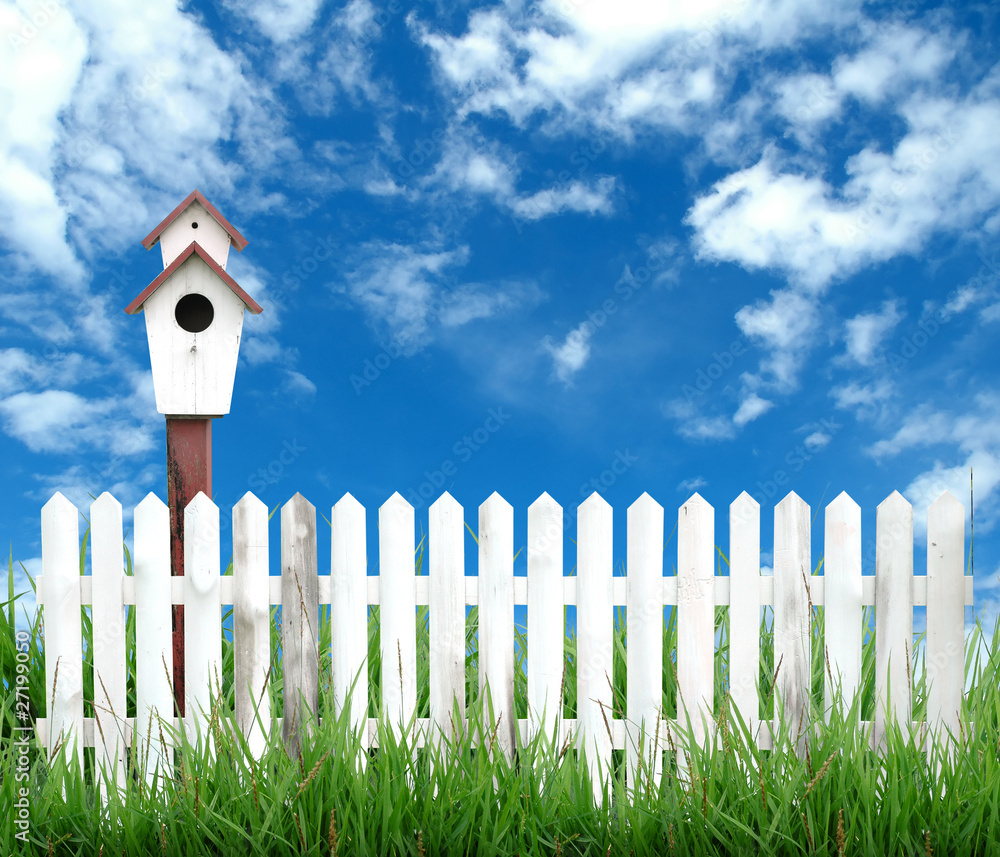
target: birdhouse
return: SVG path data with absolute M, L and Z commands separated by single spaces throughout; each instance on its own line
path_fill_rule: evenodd
M 263 310 L 225 271 L 230 243 L 240 250 L 248 243 L 198 191 L 194 192 L 142 241 L 147 249 L 160 242 L 165 268 L 126 308 L 128 314 L 144 312 L 158 413 L 173 416 L 211 417 L 229 414 L 245 310 L 258 314 Z

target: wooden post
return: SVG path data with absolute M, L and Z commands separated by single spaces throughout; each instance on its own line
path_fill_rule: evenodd
M 212 497 L 211 418 L 182 418 L 167 416 L 166 423 L 168 500 L 170 523 L 171 576 L 184 576 L 184 510 L 199 491 Z M 185 680 L 184 605 L 173 605 L 173 676 L 176 716 L 185 717 Z

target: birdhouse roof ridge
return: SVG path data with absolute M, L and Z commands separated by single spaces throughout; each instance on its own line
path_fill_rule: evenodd
M 232 277 L 196 242 L 192 243 L 165 269 L 124 309 L 127 314 L 135 314 L 141 310 L 143 305 L 158 288 L 162 285 L 193 255 L 197 255 L 240 299 L 251 313 L 260 314 L 263 308 L 240 287 Z
M 195 189 L 162 221 L 142 240 L 142 244 L 148 251 L 157 243 L 162 232 L 169 226 L 194 202 L 200 203 L 208 213 L 229 235 L 233 245 L 239 253 L 247 246 L 248 242 L 208 200 L 199 190 Z

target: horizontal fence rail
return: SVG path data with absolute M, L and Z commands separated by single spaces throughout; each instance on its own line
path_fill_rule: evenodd
M 268 738 L 260 726 L 278 728 L 293 753 L 306 718 L 319 712 L 319 611 L 330 609 L 333 714 L 350 705 L 350 719 L 365 748 L 376 745 L 379 719 L 368 717 L 368 608 L 379 606 L 382 719 L 399 735 L 411 721 L 417 746 L 466 726 L 466 607 L 478 606 L 479 689 L 489 691 L 497 747 L 506 754 L 541 731 L 583 749 L 592 773 L 611 771 L 612 751 L 625 750 L 629 780 L 649 755 L 656 776 L 675 720 L 664 717 L 661 693 L 665 657 L 676 656 L 678 716 L 703 743 L 715 725 L 716 607 L 729 606 L 728 694 L 761 749 L 770 749 L 782 724 L 760 717 L 761 606 L 773 606 L 773 658 L 786 726 L 795 729 L 810 712 L 814 606 L 824 606 L 826 712 L 839 689 L 848 706 L 862 685 L 862 608 L 875 607 L 875 703 L 871 745 L 879 747 L 891 717 L 927 736 L 945 729 L 958 735 L 965 671 L 964 607 L 973 604 L 972 577 L 965 574 L 965 510 L 947 491 L 927 511 L 927 575 L 913 575 L 913 507 L 896 491 L 877 508 L 875 576 L 862 575 L 861 508 L 844 492 L 826 507 L 822 574 L 813 574 L 809 506 L 792 492 L 774 508 L 773 575 L 760 574 L 760 505 L 745 492 L 730 506 L 729 576 L 716 574 L 715 509 L 696 493 L 678 509 L 676 561 L 665 550 L 663 508 L 645 493 L 628 509 L 625 575 L 613 574 L 612 508 L 596 493 L 578 507 L 576 575 L 565 576 L 563 508 L 545 493 L 527 509 L 527 577 L 514 576 L 513 508 L 496 493 L 478 508 L 478 575 L 466 576 L 464 509 L 446 492 L 429 508 L 428 561 L 415 573 L 415 509 L 396 493 L 378 511 L 378 575 L 368 575 L 365 508 L 348 493 L 332 508 L 330 573 L 318 573 L 316 509 L 298 493 L 280 511 L 281 574 L 270 576 L 268 509 L 249 492 L 233 509 L 233 575 L 220 576 L 219 509 L 202 493 L 185 510 L 185 577 L 170 578 L 168 508 L 152 493 L 135 508 L 132 574 L 125 573 L 121 505 L 106 492 L 91 505 L 91 575 L 81 575 L 79 511 L 58 493 L 42 509 L 43 570 L 36 587 L 44 618 L 47 716 L 36 721 L 36 738 L 52 752 L 66 741 L 81 764 L 84 747 L 95 746 L 98 760 L 122 774 L 128 747 L 139 738 L 149 777 L 169 748 L 156 727 L 157 716 L 193 737 L 206 734 L 208 700 L 222 672 L 222 605 L 233 605 L 235 716 L 252 752 L 261 754 Z M 928 690 L 925 722 L 912 723 L 913 606 L 927 607 L 925 667 Z M 173 718 L 171 610 L 171 604 L 185 605 L 185 719 Z M 565 606 L 576 606 L 577 718 L 563 718 Z M 416 607 L 429 608 L 429 718 L 417 718 Z M 612 716 L 615 609 L 622 606 L 627 620 L 625 718 Z M 271 608 L 280 604 L 284 717 L 272 717 L 266 688 L 271 662 Z M 515 717 L 515 606 L 527 607 L 526 719 Z M 82 607 L 92 606 L 95 718 L 84 718 Z M 126 717 L 126 609 L 136 609 L 136 717 Z M 664 607 L 677 607 L 677 651 L 663 652 Z

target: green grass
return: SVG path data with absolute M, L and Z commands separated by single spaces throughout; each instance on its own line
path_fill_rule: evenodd
M 1000 626 L 986 641 L 987 657 L 967 666 L 972 684 L 961 714 L 976 725 L 936 748 L 937 764 L 928 765 L 922 748 L 894 729 L 883 754 L 871 752 L 857 719 L 873 717 L 874 639 L 865 638 L 863 691 L 809 743 L 805 759 L 792 753 L 796 735 L 782 735 L 775 751 L 760 751 L 748 739 L 744 725 L 725 703 L 728 609 L 716 609 L 721 642 L 716 659 L 716 730 L 704 748 L 693 746 L 684 730 L 671 728 L 671 744 L 689 749 L 690 777 L 676 778 L 670 752 L 659 785 L 645 779 L 627 793 L 622 779 L 623 753 L 615 751 L 613 779 L 598 806 L 576 752 L 543 736 L 517 748 L 511 763 L 475 740 L 492 732 L 477 695 L 476 612 L 469 616 L 467 669 L 470 730 L 439 748 L 416 748 L 383 729 L 377 752 L 363 753 L 346 720 L 333 717 L 328 692 L 321 693 L 321 724 L 298 758 L 289 759 L 278 733 L 261 759 L 250 759 L 232 718 L 222 713 L 232 708 L 232 643 L 224 639 L 225 682 L 211 726 L 216 756 L 176 735 L 181 763 L 152 789 L 132 777 L 103 804 L 96 794 L 93 749 L 86 750 L 84 772 L 68 766 L 61 753 L 50 762 L 32 743 L 26 768 L 19 768 L 16 736 L 13 562 L 8 559 L 9 597 L 0 612 L 0 673 L 5 697 L 0 735 L 0 808 L 12 808 L 25 787 L 30 821 L 27 844 L 15 839 L 13 808 L 0 814 L 0 853 L 97 855 L 470 854 L 716 855 L 777 854 L 1000 854 Z M 33 719 L 45 712 L 41 627 L 37 622 L 29 635 L 25 674 Z M 428 714 L 428 611 L 418 611 L 418 717 Z M 624 716 L 625 617 L 618 613 L 615 639 L 614 714 Z M 761 715 L 773 717 L 771 637 L 766 622 L 762 623 Z M 369 642 L 370 716 L 378 711 L 378 610 L 373 608 Z M 823 694 L 822 608 L 815 608 L 813 694 L 818 704 Z M 564 715 L 575 716 L 575 639 L 567 636 Z M 669 663 L 663 677 L 664 715 L 675 717 L 676 678 Z M 329 689 L 329 620 L 321 621 L 321 688 Z M 134 615 L 128 623 L 129 715 L 134 715 Z M 281 715 L 281 666 L 276 659 L 271 690 L 273 711 Z M 914 687 L 914 717 L 922 719 L 927 695 L 922 678 Z M 676 651 L 675 612 L 664 626 L 665 652 Z M 525 683 L 518 670 L 517 716 L 525 717 Z M 516 651 L 522 667 L 528 641 L 520 637 Z M 978 625 L 969 651 L 977 651 L 983 632 Z M 275 644 L 279 634 L 276 614 L 271 627 Z

